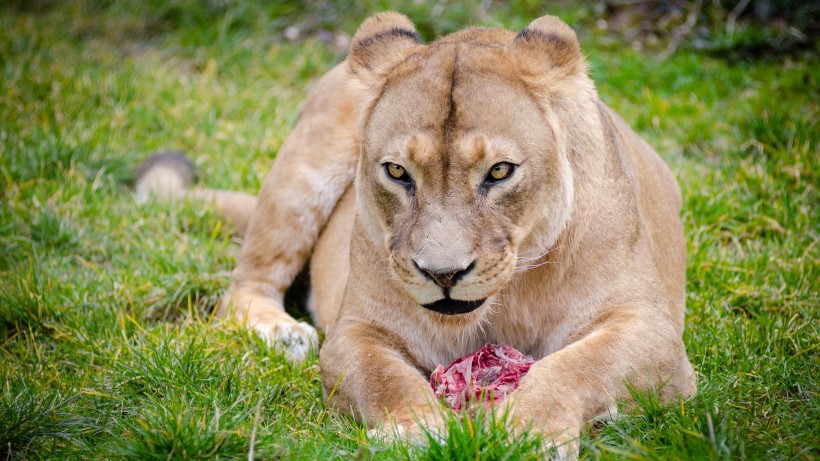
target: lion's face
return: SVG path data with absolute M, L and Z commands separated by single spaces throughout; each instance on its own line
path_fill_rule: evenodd
M 541 95 L 521 76 L 520 51 L 511 46 L 514 37 L 503 31 L 472 30 L 427 46 L 416 45 L 381 75 L 382 83 L 372 96 L 370 110 L 362 124 L 362 152 L 357 179 L 359 214 L 375 241 L 385 245 L 394 279 L 419 305 L 441 314 L 464 314 L 480 308 L 488 298 L 499 292 L 515 273 L 523 246 L 528 260 L 547 251 L 568 219 L 572 193 L 572 180 L 559 124 Z

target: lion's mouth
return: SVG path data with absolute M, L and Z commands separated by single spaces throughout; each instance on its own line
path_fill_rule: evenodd
M 442 299 L 434 302 L 433 303 L 423 304 L 422 307 L 445 315 L 452 315 L 465 314 L 473 311 L 480 307 L 485 302 L 487 298 L 473 301 L 469 301 L 455 300 L 449 297 L 446 297 Z

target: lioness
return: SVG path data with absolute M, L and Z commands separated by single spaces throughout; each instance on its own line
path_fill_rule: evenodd
M 212 199 L 247 230 L 231 288 L 219 310 L 243 321 L 295 359 L 301 359 L 316 340 L 315 329 L 288 316 L 282 308 L 284 292 L 311 254 L 312 312 L 316 327 L 329 332 L 319 355 L 325 391 L 335 406 L 360 416 L 387 433 L 418 436 L 421 424 L 435 430 L 443 417 L 426 378 L 432 369 L 491 342 L 508 344 L 539 359 L 506 401 L 517 427 L 532 427 L 561 443 L 576 438 L 584 423 L 630 396 L 627 386 L 641 390 L 659 389 L 664 400 L 693 396 L 696 380 L 681 339 L 684 326 L 685 243 L 679 213 L 682 198 L 674 176 L 657 154 L 597 97 L 573 30 L 554 16 L 540 17 L 518 33 L 496 29 L 471 28 L 422 45 L 410 20 L 397 13 L 381 13 L 364 22 L 352 40 L 348 58 L 322 78 L 308 96 L 301 117 L 283 146 L 257 200 L 216 191 L 194 190 L 187 194 Z M 139 181 L 172 196 L 183 194 L 184 185 L 170 185 L 149 171 Z

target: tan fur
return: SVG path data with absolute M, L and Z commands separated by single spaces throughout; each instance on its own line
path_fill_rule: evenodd
M 314 341 L 313 331 L 289 318 L 281 308 L 283 292 L 311 254 L 312 302 L 316 327 L 329 332 L 320 356 L 325 392 L 338 409 L 355 413 L 386 434 L 392 424 L 403 437 L 418 436 L 420 423 L 435 429 L 442 414 L 426 379 L 433 368 L 478 349 L 484 342 L 506 343 L 539 359 L 507 401 L 518 428 L 531 426 L 561 443 L 574 439 L 586 422 L 629 398 L 628 384 L 640 391 L 659 389 L 665 402 L 695 394 L 695 375 L 683 347 L 685 244 L 680 217 L 681 195 L 673 175 L 657 154 L 598 98 L 572 29 L 555 17 L 541 17 L 519 33 L 492 29 L 468 29 L 427 45 L 419 44 L 411 21 L 396 13 L 382 13 L 365 22 L 352 40 L 349 58 L 324 77 L 311 92 L 300 119 L 265 182 L 244 243 L 229 298 L 237 316 L 297 357 L 304 352 L 288 343 L 301 336 L 304 345 Z M 437 274 L 465 273 L 448 289 L 453 300 L 489 300 L 468 314 L 444 315 L 421 307 L 444 298 L 444 289 L 422 271 Z M 500 161 L 518 165 L 507 180 L 489 185 L 484 182 L 491 167 Z M 412 189 L 387 177 L 384 164 L 399 163 L 413 180 Z M 577 443 L 564 445 L 564 453 L 577 453 Z

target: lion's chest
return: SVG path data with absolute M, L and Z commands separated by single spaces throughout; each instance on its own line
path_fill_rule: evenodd
M 565 336 L 560 320 L 561 316 L 556 310 L 557 305 L 544 298 L 503 294 L 490 299 L 491 304 L 481 320 L 460 325 L 423 324 L 418 326 L 421 330 L 427 330 L 425 335 L 413 335 L 408 345 L 418 362 L 427 370 L 432 370 L 439 365 L 447 365 L 457 358 L 474 352 L 487 343 L 509 345 L 526 354 L 541 358 L 556 350 Z

